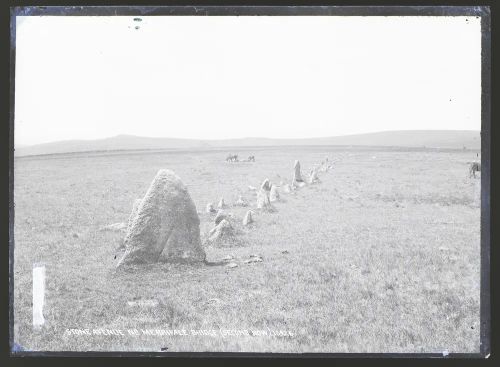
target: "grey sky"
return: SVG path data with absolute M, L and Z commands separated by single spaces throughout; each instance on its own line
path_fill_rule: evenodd
M 330 136 L 387 130 L 430 129 L 480 130 L 480 19 L 467 17 L 171 17 L 142 17 L 142 22 L 135 22 L 132 17 L 37 17 L 17 18 L 15 142 L 22 145 L 69 139 L 95 139 L 121 134 L 149 136 L 191 138 L 279 137 L 284 138 Z

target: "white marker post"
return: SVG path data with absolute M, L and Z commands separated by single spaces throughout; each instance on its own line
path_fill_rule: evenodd
M 41 329 L 45 321 L 43 314 L 44 301 L 45 291 L 45 266 L 41 265 L 34 265 L 33 270 L 33 328 L 37 330 Z

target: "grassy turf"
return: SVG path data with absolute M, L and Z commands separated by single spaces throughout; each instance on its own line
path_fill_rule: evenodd
M 479 352 L 480 211 L 477 200 L 478 180 L 469 179 L 467 162 L 475 159 L 475 153 L 456 152 L 280 147 L 240 151 L 240 156 L 255 155 L 256 163 L 225 163 L 228 151 L 74 155 L 21 158 L 15 160 L 14 340 L 28 350 L 115 351 L 157 351 L 166 347 L 170 351 L 321 352 Z M 258 187 L 265 177 L 274 182 L 291 179 L 294 159 L 299 159 L 304 173 L 326 156 L 337 161 L 333 170 L 320 174 L 321 183 L 302 188 L 292 194 L 284 194 L 274 213 L 255 213 L 255 224 L 247 228 L 240 225 L 247 208 L 230 207 L 241 242 L 235 247 L 206 248 L 207 258 L 215 265 L 151 265 L 116 272 L 114 254 L 124 234 L 99 231 L 101 226 L 126 221 L 135 199 L 143 196 L 159 168 L 173 169 L 186 184 L 200 214 L 202 237 L 211 229 L 213 217 L 203 212 L 208 201 L 216 203 L 222 195 L 228 205 L 236 201 L 240 192 L 255 208 L 255 197 L 247 185 Z M 222 335 L 131 336 L 65 335 L 66 328 L 218 330 L 223 329 L 288 331 L 293 336 Z M 46 264 L 46 326 L 39 332 L 32 330 L 32 263 Z M 215 264 L 226 255 L 232 255 L 239 267 L 231 268 Z M 263 262 L 244 264 L 250 254 L 261 254 Z M 133 300 L 157 300 L 153 305 L 129 306 Z

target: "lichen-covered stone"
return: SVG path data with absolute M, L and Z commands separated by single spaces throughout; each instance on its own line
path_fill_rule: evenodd
M 190 196 L 186 187 L 174 172 L 163 169 L 158 172 L 141 203 L 138 208 L 137 214 L 124 240 L 125 251 L 118 265 L 163 262 L 200 262 L 205 260 L 206 255 L 201 245 L 200 234 L 200 222 L 195 205 Z
M 138 210 L 140 205 L 142 201 L 141 199 L 136 199 L 133 204 L 133 207 L 130 215 L 128 219 L 127 226 L 127 231 L 129 231 L 134 221 L 137 216 Z

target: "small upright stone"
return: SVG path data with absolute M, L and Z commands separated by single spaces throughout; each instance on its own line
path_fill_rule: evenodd
M 310 174 L 309 182 L 312 184 L 317 183 L 320 181 L 318 176 L 317 171 L 316 169 L 313 169 Z
M 227 213 L 223 210 L 218 210 L 217 214 L 214 220 L 215 224 L 218 225 L 223 219 L 228 220 L 228 216 Z
M 222 196 L 217 206 L 217 208 L 221 209 L 226 207 L 226 205 L 224 201 L 224 199 Z
M 213 205 L 213 203 L 208 203 L 206 207 L 206 212 L 209 213 L 215 213 L 216 211 Z
M 273 184 L 271 187 L 271 189 L 269 195 L 270 202 L 275 202 L 280 200 L 280 196 L 279 191 L 276 185 Z
M 269 211 L 273 211 L 273 208 L 271 202 L 270 203 L 269 193 L 268 191 L 262 188 L 258 191 L 257 196 L 257 208 L 259 209 L 263 209 Z
M 247 201 L 241 196 L 243 195 L 239 195 L 238 199 L 235 203 L 236 206 L 247 207 L 248 205 Z
M 235 235 L 234 230 L 232 226 L 228 220 L 223 219 L 208 233 L 207 245 L 216 246 L 216 247 L 225 246 L 232 246 L 240 244 L 240 242 Z
M 254 222 L 251 209 L 250 211 L 249 209 L 246 214 L 244 218 L 242 223 L 246 226 Z
M 269 179 L 266 178 L 261 185 L 261 189 L 266 191 L 270 191 L 271 189 L 271 184 L 269 180 Z
M 293 177 L 292 184 L 298 187 L 304 186 L 305 184 L 304 180 L 303 180 L 301 172 L 300 163 L 298 160 L 296 160 L 294 166 L 294 173 Z

